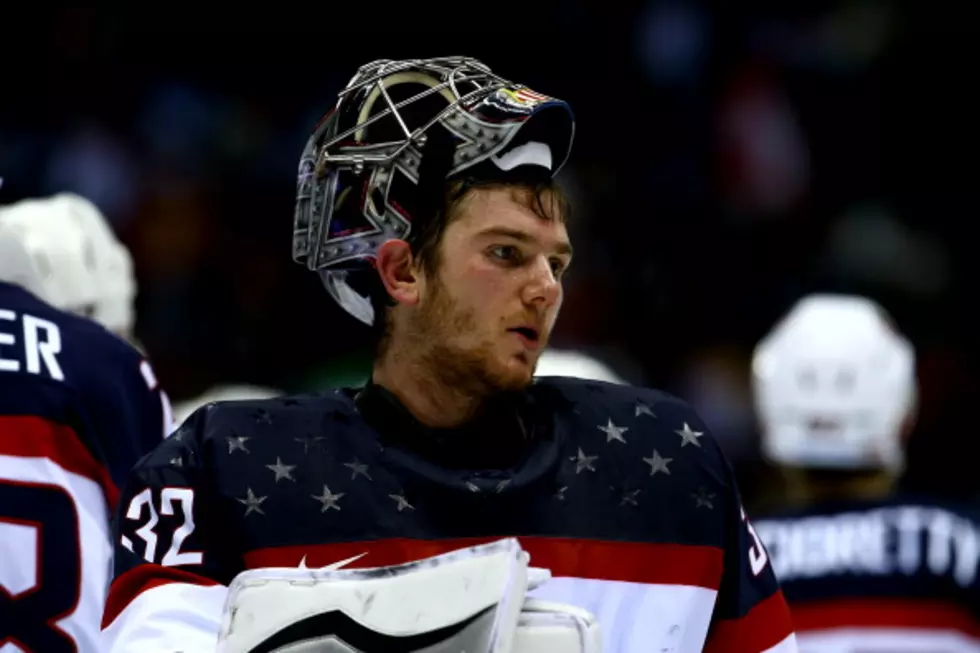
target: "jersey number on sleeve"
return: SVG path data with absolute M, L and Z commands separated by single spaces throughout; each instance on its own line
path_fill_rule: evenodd
M 148 361 L 142 360 L 140 367 L 140 372 L 147 386 L 151 392 L 158 392 L 161 406 L 163 423 L 162 425 L 163 437 L 167 437 L 173 433 L 179 425 L 175 422 L 171 403 L 167 394 L 160 386 L 152 367 Z
M 29 653 L 75 653 L 78 647 L 71 637 L 56 625 L 58 621 L 72 615 L 76 609 L 81 591 L 81 553 L 79 539 L 79 521 L 73 499 L 64 489 L 54 485 L 0 479 L 0 564 L 0 650 L 11 642 L 14 651 L 23 650 Z
M 750 566 L 753 576 L 758 576 L 764 569 L 768 562 L 768 555 L 765 548 L 748 518 L 743 507 L 741 510 L 741 517 L 753 542 L 748 549 L 748 555 Z
M 204 555 L 200 552 L 181 551 L 184 541 L 194 532 L 195 526 L 193 512 L 194 492 L 191 488 L 165 487 L 159 491 L 159 511 L 154 507 L 153 492 L 149 487 L 143 490 L 132 498 L 125 513 L 126 520 L 143 523 L 132 532 L 144 543 L 143 558 L 151 563 L 167 566 L 193 565 L 201 564 Z M 182 518 L 180 526 L 173 530 L 169 547 L 162 556 L 158 558 L 158 528 L 161 515 L 169 517 L 178 515 Z M 122 535 L 121 544 L 130 551 L 134 551 L 133 540 L 126 535 Z

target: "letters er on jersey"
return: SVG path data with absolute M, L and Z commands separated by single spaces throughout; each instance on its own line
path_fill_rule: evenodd
M 566 206 L 553 177 L 569 155 L 575 125 L 568 104 L 506 81 L 472 58 L 372 62 L 358 71 L 330 113 L 317 127 L 300 160 L 292 256 L 320 275 L 331 296 L 379 336 L 374 372 L 366 387 L 304 396 L 215 403 L 199 410 L 132 473 L 119 510 L 115 574 L 104 618 L 106 650 L 118 653 L 209 652 L 226 643 L 233 616 L 221 614 L 234 578 L 269 567 L 369 569 L 406 563 L 514 536 L 535 567 L 550 568 L 552 577 L 531 589 L 532 600 L 547 600 L 566 616 L 586 611 L 597 620 L 604 651 L 795 652 L 789 614 L 762 546 L 743 512 L 732 472 L 704 424 L 686 403 L 657 391 L 561 377 L 533 379 L 535 364 L 550 335 L 562 300 L 562 275 L 573 257 L 565 226 Z M 260 651 L 302 637 L 364 650 L 353 642 L 388 642 L 398 634 L 375 632 L 358 612 L 309 607 L 311 617 L 270 633 Z M 439 606 L 446 597 L 434 589 L 431 601 Z
M 0 650 L 33 653 L 83 653 L 101 651 L 100 623 L 108 584 L 112 551 L 109 522 L 128 472 L 137 460 L 160 442 L 171 421 L 166 397 L 159 388 L 150 366 L 136 350 L 106 327 L 125 333 L 131 326 L 131 294 L 115 292 L 128 278 L 123 269 L 107 284 L 101 266 L 116 260 L 122 245 L 100 237 L 110 231 L 95 207 L 80 197 L 65 195 L 0 207 Z M 103 221 L 104 233 L 92 225 L 90 220 Z M 104 326 L 77 313 L 97 316 Z
M 904 440 L 914 417 L 918 395 L 913 347 L 893 326 L 882 308 L 868 298 L 842 295 L 813 295 L 802 299 L 757 347 L 754 362 L 754 386 L 766 457 L 779 467 L 787 483 L 787 506 L 756 525 L 791 607 L 802 650 L 815 652 L 866 651 L 973 653 L 980 651 L 980 534 L 976 510 L 928 498 L 895 495 L 894 487 L 904 464 Z

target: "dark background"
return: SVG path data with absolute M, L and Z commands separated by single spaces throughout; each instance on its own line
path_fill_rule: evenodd
M 918 348 L 923 403 L 911 450 L 907 487 L 959 495 L 978 490 L 972 405 L 977 401 L 975 289 L 976 111 L 966 104 L 977 81 L 969 3 L 915 2 L 603 2 L 539 0 L 521 3 L 392 3 L 244 4 L 175 8 L 169 5 L 63 7 L 45 2 L 5 8 L 0 17 L 0 203 L 70 189 L 95 200 L 133 251 L 140 287 L 137 331 L 173 399 L 189 398 L 216 382 L 252 382 L 296 390 L 358 380 L 367 368 L 366 331 L 332 304 L 313 276 L 291 262 L 289 253 L 295 168 L 307 134 L 358 66 L 373 59 L 462 54 L 481 58 L 498 73 L 571 102 L 578 119 L 576 150 L 561 177 L 577 205 L 572 228 L 578 255 L 555 345 L 585 349 L 602 357 L 631 380 L 675 391 L 694 403 L 737 462 L 749 500 L 758 500 L 755 439 L 748 390 L 748 362 L 754 343 L 799 296 L 814 290 L 863 292 L 883 302 Z

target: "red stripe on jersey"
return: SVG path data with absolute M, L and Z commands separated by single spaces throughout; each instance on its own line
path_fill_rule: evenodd
M 137 598 L 144 592 L 159 586 L 175 583 L 180 583 L 204 586 L 214 586 L 220 584 L 215 581 L 193 573 L 174 568 L 165 567 L 153 564 L 143 564 L 130 569 L 114 579 L 110 587 L 106 601 L 102 622 L 102 629 L 106 628 Z
M 543 537 L 518 537 L 522 547 L 531 555 L 531 565 L 550 569 L 553 575 L 603 580 L 696 586 L 718 590 L 723 570 L 723 551 L 716 547 L 672 544 L 607 541 Z M 243 555 L 248 568 L 271 567 L 296 567 L 305 556 L 306 567 L 317 568 L 365 553 L 368 553 L 344 568 L 380 567 L 405 563 L 500 539 L 496 537 L 424 540 L 404 538 L 368 541 L 268 548 L 251 551 Z
M 793 618 L 798 632 L 844 628 L 891 628 L 941 630 L 954 630 L 980 639 L 980 624 L 967 607 L 944 601 L 882 598 L 836 600 L 796 603 L 792 607 Z
M 777 591 L 751 608 L 745 615 L 739 618 L 716 621 L 708 637 L 704 653 L 758 653 L 768 650 L 788 637 L 793 631 L 793 620 L 781 591 Z
M 119 491 L 112 479 L 107 468 L 95 458 L 74 430 L 68 426 L 55 423 L 36 416 L 20 416 L 0 415 L 0 454 L 18 457 L 32 457 L 48 459 L 66 471 L 83 476 L 97 483 L 101 487 L 110 511 L 114 511 L 119 499 Z

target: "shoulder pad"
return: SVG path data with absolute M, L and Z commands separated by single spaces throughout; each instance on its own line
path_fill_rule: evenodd
M 637 417 L 647 413 L 655 405 L 679 415 L 685 413 L 694 414 L 693 408 L 685 401 L 668 393 L 657 390 L 616 383 L 567 377 L 540 377 L 533 386 L 535 394 L 549 394 L 553 392 L 566 401 L 576 406 L 580 404 L 609 407 L 633 405 L 634 416 Z
M 226 400 L 207 403 L 199 408 L 186 420 L 185 424 L 195 429 L 198 439 L 202 442 L 216 438 L 224 438 L 231 435 L 251 437 L 272 427 L 277 432 L 318 432 L 324 429 L 324 420 L 342 422 L 354 412 L 353 402 L 349 396 L 338 391 L 282 396 L 262 399 Z
M 594 447 L 604 447 L 615 442 L 623 446 L 605 448 L 618 457 L 646 458 L 669 457 L 720 478 L 726 476 L 727 462 L 705 423 L 690 405 L 682 399 L 661 391 L 619 384 L 588 380 L 555 377 L 540 379 L 534 386 L 535 393 L 546 401 L 550 395 L 557 404 L 565 403 L 569 421 L 574 424 L 575 438 Z M 655 448 L 658 455 L 651 454 Z

